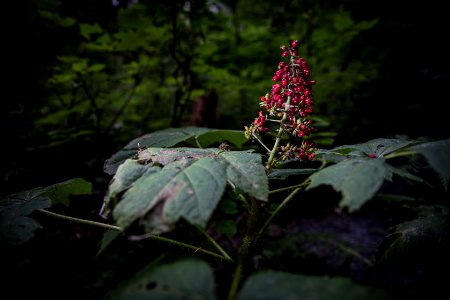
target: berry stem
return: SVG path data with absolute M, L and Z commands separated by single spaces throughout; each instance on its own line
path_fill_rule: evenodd
M 257 135 L 253 133 L 254 134 L 252 134 L 255 139 L 270 153 L 271 151 L 257 136 Z
M 286 100 L 284 112 L 282 117 L 276 138 L 275 143 L 270 153 L 270 155 L 266 165 L 266 170 L 270 171 L 273 165 L 275 156 L 277 152 L 281 138 L 283 134 L 283 126 L 288 117 L 289 107 L 291 99 L 290 95 Z

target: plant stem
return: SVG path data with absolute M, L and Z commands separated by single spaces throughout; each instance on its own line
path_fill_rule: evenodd
M 104 223 L 87 220 L 63 215 L 56 213 L 43 209 L 38 209 L 38 211 L 47 215 L 58 218 L 63 219 L 67 221 L 74 222 L 87 225 L 99 227 L 106 229 L 110 229 L 118 231 L 124 230 L 120 227 Z
M 233 262 L 233 260 L 223 248 L 208 234 L 206 230 L 205 230 L 199 226 L 196 226 L 199 231 L 203 233 L 208 240 L 226 259 L 232 262 Z
M 231 262 L 234 261 L 227 255 L 220 255 L 216 253 L 188 244 L 167 238 L 151 234 L 148 234 L 143 237 L 167 243 L 173 245 L 194 250 L 194 253 L 198 252 L 201 253 L 206 254 L 210 256 L 218 258 Z M 47 215 L 69 221 L 92 226 L 119 231 L 124 231 L 121 227 L 99 222 L 72 217 L 56 213 L 43 209 L 38 209 L 38 211 Z
M 251 208 L 249 210 L 249 214 L 247 222 L 247 232 L 243 240 L 238 256 L 237 265 L 233 275 L 233 279 L 230 287 L 228 295 L 227 300 L 233 300 L 236 298 L 237 294 L 241 281 L 243 273 L 245 263 L 250 252 L 252 246 L 255 239 L 256 227 L 258 219 L 259 209 L 258 204 L 256 200 L 252 198 L 251 204 Z
M 271 151 L 257 136 L 257 135 L 253 133 L 254 134 L 252 134 L 255 139 L 270 153 Z
M 269 190 L 269 195 L 272 194 L 273 194 L 289 190 L 296 188 L 298 188 L 302 187 L 308 183 L 308 180 L 304 181 L 303 183 L 296 185 L 291 186 L 278 189 L 270 191 Z
M 298 187 L 289 194 L 272 213 L 261 228 L 258 233 L 254 241 L 255 242 L 257 242 L 266 229 L 270 224 L 274 218 L 285 205 L 301 190 L 301 186 L 299 187 Z
M 283 127 L 284 123 L 288 117 L 289 107 L 291 99 L 290 95 L 286 100 L 284 112 L 282 117 L 276 138 L 275 143 L 270 153 L 269 159 L 268 160 L 266 164 L 266 170 L 270 170 L 274 161 L 275 156 L 277 152 L 280 141 L 283 134 Z
M 147 238 L 155 240 L 162 242 L 169 243 L 167 244 L 178 246 L 182 248 L 186 248 L 192 250 L 194 250 L 194 253 L 201 253 L 231 262 L 233 262 L 233 261 L 230 257 L 226 257 L 210 251 L 185 243 L 181 242 L 171 239 L 151 234 L 147 234 L 143 236 L 139 239 L 143 239 Z

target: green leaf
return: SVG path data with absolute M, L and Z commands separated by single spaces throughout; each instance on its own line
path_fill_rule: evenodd
M 194 145 L 200 144 L 203 147 L 209 146 L 217 143 L 228 142 L 240 149 L 246 141 L 245 137 L 241 131 L 231 130 L 221 130 L 199 127 L 183 127 L 181 128 L 169 128 L 144 135 L 135 139 L 130 142 L 121 150 L 115 154 L 105 162 L 104 171 L 110 175 L 112 175 L 116 172 L 117 168 L 125 159 L 130 158 L 137 154 L 137 153 L 140 148 L 156 147 L 172 147 L 182 142 L 189 142 Z
M 216 148 L 208 149 L 186 148 L 149 148 L 140 151 L 137 160 L 128 160 L 119 167 L 108 190 L 104 205 L 106 214 L 112 209 L 114 218 L 118 226 L 127 227 L 137 220 L 145 227 L 147 232 L 155 234 L 170 231 L 179 219 L 183 218 L 192 224 L 204 227 L 221 199 L 227 182 L 238 188 L 242 191 L 260 200 L 266 200 L 268 196 L 268 180 L 259 154 L 243 151 L 232 152 L 222 151 Z
M 342 192 L 343 198 L 340 203 L 340 207 L 348 207 L 350 211 L 357 210 L 376 193 L 383 183 L 384 179 L 392 177 L 392 173 L 391 169 L 386 167 L 383 159 L 349 159 L 323 169 L 310 176 L 311 181 L 307 189 L 308 190 L 323 184 L 330 185 L 336 190 Z
M 241 148 L 243 144 L 247 142 L 247 140 L 244 135 L 243 131 L 231 130 L 209 130 L 211 131 L 204 132 L 196 136 L 197 140 L 202 147 L 207 147 L 217 143 L 227 142 L 237 147 L 237 148 Z
M 91 184 L 83 179 L 77 178 L 45 187 L 41 187 L 9 195 L 0 200 L 0 241 L 6 245 L 17 245 L 25 242 L 32 238 L 35 230 L 42 227 L 39 223 L 27 216 L 38 209 L 47 208 L 52 205 L 60 203 L 68 205 L 70 195 L 78 195 L 91 193 Z
M 96 22 L 94 25 L 88 24 L 79 24 L 80 28 L 80 32 L 81 36 L 82 36 L 89 40 L 91 34 L 100 33 L 102 33 L 103 30 L 102 29 Z
M 138 161 L 146 163 L 151 162 L 159 164 L 164 165 L 164 166 L 172 162 L 187 159 L 192 159 L 196 160 L 208 156 L 214 157 L 218 155 L 221 150 L 213 148 L 206 149 L 190 148 L 181 147 L 179 148 L 148 148 L 144 150 L 139 151 L 138 156 Z
M 450 139 L 424 143 L 408 148 L 423 155 L 431 167 L 444 178 L 448 181 L 450 181 Z
M 421 206 L 418 208 L 419 218 L 395 226 L 395 231 L 388 237 L 391 242 L 384 252 L 381 258 L 381 261 L 395 261 L 410 252 L 418 253 L 422 253 L 424 249 L 445 249 L 445 245 L 448 245 L 449 241 L 449 228 L 450 230 L 449 213 L 448 208 L 441 206 Z
M 229 152 L 223 152 L 219 155 L 228 163 L 227 172 L 227 178 L 233 185 L 259 200 L 267 201 L 268 197 L 268 181 L 262 161 L 261 156 L 258 154 L 242 151 L 231 151 Z
M 111 181 L 105 198 L 105 202 L 100 213 L 104 218 L 109 217 L 110 213 L 110 208 L 116 205 L 121 195 L 132 186 L 132 184 L 146 173 L 148 173 L 144 176 L 148 176 L 151 174 L 159 171 L 161 169 L 158 167 L 152 167 L 140 164 L 137 160 L 127 160 L 121 165 L 120 165 L 116 174 Z
M 93 64 L 95 65 L 91 65 L 87 70 L 89 72 L 97 72 L 103 70 L 106 66 L 103 64 Z
M 0 200 L 0 245 L 5 246 L 14 246 L 22 244 L 31 239 L 34 235 L 34 231 L 42 227 L 38 222 L 27 216 L 37 209 L 40 209 L 50 207 L 50 202 L 48 198 L 41 196 L 44 190 L 43 188 L 37 188 L 32 190 L 10 195 L 5 198 Z
M 324 118 L 317 116 L 311 116 L 312 121 L 313 119 L 314 125 L 314 126 L 319 127 L 326 127 L 330 126 L 330 121 Z
M 176 299 L 195 300 L 199 299 L 212 300 L 217 299 L 215 295 L 214 275 L 211 267 L 203 261 L 195 260 L 184 260 L 156 267 L 152 263 L 131 279 L 120 286 L 105 298 L 114 300 L 127 299 L 175 300 Z
M 138 218 L 145 218 L 144 225 L 149 232 L 158 233 L 169 231 L 176 222 L 182 217 L 194 225 L 205 226 L 221 197 L 226 183 L 226 176 L 224 162 L 210 157 L 204 157 L 195 161 L 182 160 L 173 162 L 157 173 L 145 174 L 135 181 L 130 189 L 124 195 L 113 211 L 114 218 L 120 227 L 127 227 Z
M 137 138 L 128 143 L 124 148 L 105 161 L 104 171 L 110 175 L 114 174 L 116 171 L 118 166 L 128 158 L 130 158 L 137 154 L 137 153 L 140 148 L 157 147 L 171 147 L 210 129 L 205 128 L 189 127 L 185 127 L 183 128 L 170 128 L 143 135 L 143 136 Z
M 80 72 L 83 73 L 87 68 L 87 60 L 81 60 L 72 64 L 72 70 L 76 72 Z
M 104 232 L 103 236 L 99 244 L 99 248 L 96 254 L 96 256 L 98 256 L 102 253 L 103 253 L 106 248 L 118 237 L 120 236 L 121 232 L 121 231 L 111 229 Z
M 360 285 L 355 283 L 350 279 L 341 277 L 307 276 L 274 271 L 264 271 L 253 275 L 248 278 L 238 295 L 237 300 L 266 300 L 281 299 L 300 300 L 304 299 L 313 300 L 333 300 L 337 299 L 356 300 L 364 299 L 367 300 L 377 300 L 394 299 L 381 290 L 372 287 Z
M 105 173 L 111 175 L 115 174 L 119 166 L 127 160 L 127 159 L 137 155 L 138 150 L 128 150 L 122 149 L 124 150 L 121 150 L 105 161 L 103 169 Z
M 334 162 L 339 162 L 348 158 L 352 158 L 367 157 L 370 155 L 374 155 L 379 158 L 383 157 L 398 150 L 402 149 L 413 144 L 417 143 L 417 141 L 406 140 L 398 139 L 388 139 L 378 138 L 364 143 L 352 145 L 345 145 L 341 146 L 328 150 L 320 149 L 316 154 L 316 159 Z
M 268 176 L 269 179 L 285 179 L 289 176 L 294 175 L 298 175 L 311 174 L 317 171 L 317 169 L 313 169 L 307 168 L 305 169 L 273 169 L 271 173 Z
M 239 211 L 237 204 L 233 201 L 229 199 L 225 199 L 220 203 L 219 207 L 220 211 L 221 211 L 226 214 L 230 215 L 234 215 L 238 213 Z
M 53 22 L 57 25 L 63 27 L 69 27 L 73 26 L 76 22 L 77 21 L 73 18 L 69 17 L 64 18 L 60 16 L 57 14 L 42 10 L 38 10 L 38 13 L 42 18 L 47 19 Z
M 391 174 L 395 174 L 403 178 L 421 183 L 426 183 L 423 179 L 411 173 L 404 169 L 391 166 L 392 165 L 386 165 L 390 170 L 393 173 Z M 388 177 L 387 179 L 389 179 Z
M 45 188 L 45 192 L 41 195 L 48 197 L 51 201 L 52 205 L 60 203 L 69 206 L 69 199 L 70 195 L 77 195 L 92 194 L 92 184 L 81 178 L 75 178 L 70 180 L 52 185 Z
M 237 228 L 236 224 L 234 220 L 224 219 L 226 220 L 219 220 L 216 225 L 216 229 L 219 233 L 224 234 L 228 236 L 234 236 L 237 232 Z

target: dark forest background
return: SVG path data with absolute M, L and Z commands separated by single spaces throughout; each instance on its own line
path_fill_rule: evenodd
M 93 184 L 93 194 L 79 197 L 67 207 L 55 207 L 56 211 L 72 216 L 104 222 L 98 215 L 111 176 L 103 172 L 104 161 L 133 139 L 147 133 L 171 127 L 196 126 L 241 130 L 258 116 L 260 97 L 269 92 L 273 83 L 271 79 L 281 58 L 279 47 L 297 38 L 300 42 L 299 52 L 309 63 L 313 80 L 317 82 L 313 90 L 315 132 L 312 137 L 317 148 L 330 149 L 341 145 L 361 143 L 377 138 L 406 138 L 429 141 L 449 138 L 447 105 L 450 74 L 449 15 L 442 1 L 358 0 L 305 0 L 301 1 L 211 0 L 174 1 L 114 0 L 28 0 L 3 3 L 2 68 L 2 101 L 0 120 L 2 159 L 0 166 L 0 196 L 80 177 Z M 36 214 L 42 227 L 31 242 L 1 255 L 3 272 L 9 280 L 3 282 L 2 291 L 25 295 L 73 298 L 86 297 L 99 298 L 162 253 L 181 255 L 176 249 L 149 241 L 134 243 L 118 239 L 118 246 L 96 261 L 93 257 L 105 231 Z M 319 235 L 331 228 L 339 238 L 350 236 L 350 250 L 369 249 L 361 256 L 374 257 L 380 245 L 396 225 L 414 219 L 412 213 L 402 203 L 376 202 L 351 215 L 335 209 L 340 195 L 328 187 L 305 194 L 278 220 L 281 228 L 319 228 Z M 447 248 L 434 246 L 448 242 L 448 222 L 440 236 L 428 228 L 442 229 L 431 221 L 422 232 L 420 247 L 406 247 L 374 278 L 405 299 L 429 297 L 433 291 L 447 293 L 445 267 L 449 265 Z M 318 256 L 308 256 L 315 248 L 303 240 L 275 238 L 268 248 L 273 254 L 261 267 L 284 268 L 316 275 L 339 274 L 371 282 L 360 275 L 371 267 L 358 258 L 342 262 L 334 244 Z M 423 199 L 447 204 L 447 187 L 412 186 L 396 182 L 383 187 L 401 195 L 405 191 L 420 199 L 417 211 L 434 217 L 435 210 L 422 209 Z M 215 270 L 221 280 L 227 283 L 229 271 L 217 263 Z M 282 251 L 299 242 L 303 248 L 295 248 L 291 258 Z M 177 236 L 187 239 L 199 237 L 186 229 Z M 424 172 L 424 176 L 440 182 L 435 173 Z M 410 162 L 399 158 L 395 163 Z
M 32 1 L 15 1 L 9 15 L 13 17 L 4 28 L 6 41 L 3 46 L 7 53 L 0 126 L 4 152 L 1 167 L 1 194 L 5 194 L 78 176 L 103 185 L 102 162 L 133 138 L 162 128 L 193 125 L 240 130 L 256 116 L 259 98 L 270 90 L 272 76 L 280 57 L 279 46 L 293 39 L 300 39 L 300 54 L 308 60 L 316 85 L 314 90 L 315 112 L 326 132 L 316 146 L 324 148 L 350 143 L 363 142 L 373 138 L 402 136 L 434 139 L 447 137 L 447 90 L 450 83 L 448 33 L 448 16 L 440 1 L 413 3 L 409 1 L 368 1 L 356 0 L 334 1 L 256 1 L 250 0 L 216 1 L 78 1 L 38 0 Z

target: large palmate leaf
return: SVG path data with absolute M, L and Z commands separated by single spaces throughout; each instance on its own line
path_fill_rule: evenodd
M 77 178 L 45 187 L 41 187 L 9 195 L 0 200 L 0 240 L 2 245 L 9 246 L 18 245 L 27 241 L 32 238 L 36 229 L 41 228 L 41 225 L 33 219 L 28 216 L 36 210 L 49 207 L 53 204 L 61 203 L 67 205 L 69 200 L 69 195 L 74 195 L 87 194 L 91 192 L 91 184 L 83 179 Z
M 192 259 L 179 261 L 157 267 L 151 264 L 145 268 L 130 280 L 122 284 L 108 295 L 104 300 L 111 299 L 117 300 L 124 299 L 176 300 L 178 299 L 193 300 L 213 300 L 217 299 L 215 293 L 214 275 L 211 266 L 202 261 Z
M 316 154 L 316 159 L 334 162 L 338 162 L 344 160 L 348 158 L 358 158 L 371 156 L 378 157 L 383 157 L 396 151 L 411 145 L 417 144 L 417 141 L 398 139 L 387 139 L 379 138 L 364 143 L 352 145 L 345 145 L 334 148 L 330 150 L 326 150 L 320 149 Z
M 429 165 L 445 179 L 450 182 L 450 139 L 443 140 L 423 143 L 409 148 L 409 150 L 415 151 L 423 155 L 427 161 Z
M 41 188 L 31 190 L 8 196 L 4 199 L 0 199 L 0 244 L 4 246 L 13 246 L 21 244 L 32 238 L 35 230 L 41 228 L 41 225 L 33 219 L 27 216 L 37 209 L 50 207 L 50 200 L 46 197 L 41 196 L 42 192 L 42 188 Z
M 261 161 L 261 157 L 259 154 L 244 152 L 231 151 L 229 152 L 222 152 L 220 156 L 227 164 L 226 173 L 227 171 L 227 179 L 235 186 L 246 193 L 260 200 L 267 200 L 268 192 L 267 177 Z
M 449 236 L 450 230 L 449 211 L 447 207 L 441 206 L 419 206 L 418 211 L 419 217 L 410 221 L 405 222 L 395 226 L 394 231 L 389 238 L 391 242 L 384 251 L 381 260 L 382 262 L 391 261 L 396 261 L 409 252 L 420 253 L 425 249 L 445 249 L 449 244 L 450 240 Z
M 392 169 L 386 166 L 384 159 L 348 159 L 323 169 L 310 176 L 311 181 L 307 188 L 310 189 L 324 184 L 330 185 L 336 190 L 342 192 L 343 198 L 340 203 L 340 206 L 348 207 L 350 211 L 359 209 L 365 202 L 372 198 L 381 186 L 384 180 L 392 178 Z
M 369 300 L 384 299 L 393 299 L 388 294 L 378 289 L 367 286 L 359 285 L 347 278 L 339 277 L 330 278 L 326 277 L 300 275 L 277 271 L 264 271 L 253 275 L 248 278 L 238 295 L 237 300 L 268 300 L 281 299 L 300 300 L 304 299 L 313 300 L 328 300 L 343 299 L 354 300 L 365 299 Z
M 268 194 L 268 184 L 260 154 L 244 151 L 222 151 L 216 148 L 207 149 L 187 148 L 149 148 L 141 151 L 136 159 L 129 159 L 119 167 L 116 174 L 113 178 L 105 200 L 106 214 L 111 209 L 116 223 L 122 227 L 127 227 L 137 220 L 145 227 L 146 231 L 155 234 L 170 231 L 178 220 L 182 218 L 195 225 L 205 226 L 220 200 L 228 182 L 245 193 L 260 200 L 267 200 Z
M 92 184 L 83 179 L 79 178 L 75 178 L 43 188 L 43 196 L 47 197 L 51 200 L 52 206 L 59 203 L 63 204 L 67 206 L 69 205 L 69 195 L 84 195 L 92 193 Z
M 213 129 L 198 127 L 183 127 L 181 128 L 171 128 L 146 134 L 131 141 L 121 150 L 105 161 L 104 170 L 107 173 L 111 175 L 115 173 L 119 165 L 123 163 L 126 159 L 131 158 L 136 155 L 139 149 L 151 147 L 172 147 L 182 142 L 188 142 L 193 145 L 202 147 L 206 147 L 218 143 L 227 142 L 234 145 L 239 148 L 247 141 L 242 131 Z

